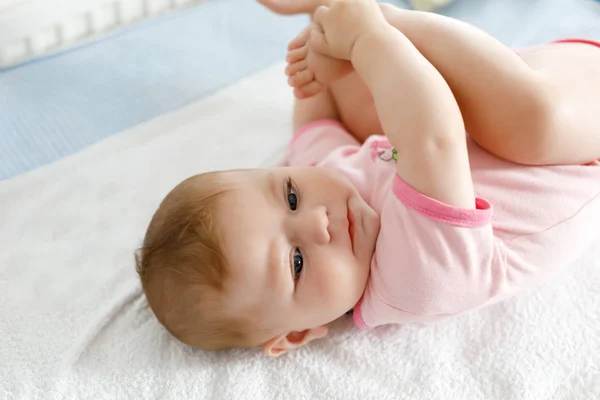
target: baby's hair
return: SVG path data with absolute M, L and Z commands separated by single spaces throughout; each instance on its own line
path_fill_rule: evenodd
M 243 319 L 227 315 L 223 292 L 228 273 L 223 243 L 217 223 L 220 198 L 230 190 L 224 184 L 218 171 L 194 176 L 185 180 L 172 190 L 162 202 L 149 224 L 142 247 L 136 253 L 137 270 L 150 307 L 159 321 L 173 336 L 190 346 L 209 350 L 236 347 L 249 347 L 248 330 Z

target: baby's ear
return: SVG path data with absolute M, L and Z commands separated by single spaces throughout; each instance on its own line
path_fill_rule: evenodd
M 322 338 L 327 335 L 329 329 L 325 326 L 320 326 L 320 327 L 309 329 L 302 331 L 296 331 L 277 336 L 265 343 L 262 347 L 265 354 L 272 357 L 280 356 L 290 350 L 298 348 L 313 340 Z

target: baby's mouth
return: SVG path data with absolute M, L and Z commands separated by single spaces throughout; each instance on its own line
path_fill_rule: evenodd
M 348 228 L 349 235 L 352 247 L 353 249 L 354 247 L 354 240 L 355 228 L 354 224 L 355 220 L 354 216 L 351 211 L 349 207 L 347 210 Z

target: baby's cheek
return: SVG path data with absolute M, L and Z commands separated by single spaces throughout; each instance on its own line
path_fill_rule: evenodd
M 329 265 L 327 277 L 323 279 L 323 289 L 327 296 L 328 301 L 337 305 L 341 304 L 343 308 L 349 306 L 346 303 L 354 301 L 357 293 L 362 294 L 361 281 L 365 279 L 360 269 L 355 260 L 345 257 L 339 257 Z

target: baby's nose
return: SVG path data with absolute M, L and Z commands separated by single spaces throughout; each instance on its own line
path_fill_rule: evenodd
M 316 242 L 318 244 L 325 244 L 329 243 L 331 238 L 328 230 L 329 226 L 329 218 L 327 214 L 327 209 L 323 206 L 315 206 L 306 218 L 305 225 L 305 232 L 309 235 L 306 239 L 312 242 Z

